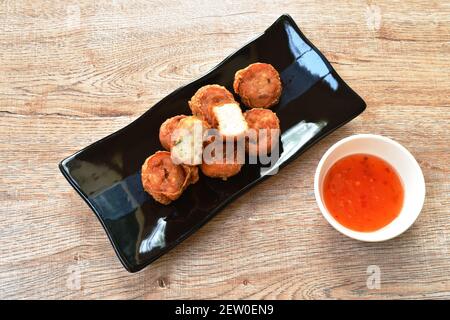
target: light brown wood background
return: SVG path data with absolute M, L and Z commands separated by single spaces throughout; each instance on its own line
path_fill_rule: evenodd
M 403 298 L 450 298 L 449 140 L 450 136 L 450 5 L 448 1 L 358 1 L 170 1 L 0 1 L 0 298 L 59 298 L 63 299 L 120 298 L 156 299 L 179 298 L 270 298 L 282 299 Z M 128 124 L 173 90 L 205 73 L 225 57 L 262 32 L 281 14 L 291 14 L 307 37 L 326 55 L 343 78 L 366 100 L 368 107 L 363 114 L 319 143 L 290 165 L 231 204 L 197 233 L 140 273 L 130 275 L 122 268 L 100 224 L 87 206 L 63 178 L 56 166 L 61 159 Z M 340 139 L 355 133 L 373 133 L 389 136 L 403 144 L 415 155 L 425 174 L 427 194 L 422 214 L 412 228 L 400 237 L 384 243 L 370 244 L 354 241 L 339 234 L 321 216 L 313 195 L 313 174 L 320 158 L 329 146 Z M 381 271 L 381 289 L 367 289 L 368 265 L 378 265 Z

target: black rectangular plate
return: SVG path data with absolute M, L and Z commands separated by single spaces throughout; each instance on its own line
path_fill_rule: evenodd
M 270 175 L 261 174 L 260 165 L 244 165 L 240 174 L 225 181 L 200 176 L 200 181 L 188 188 L 178 200 L 166 206 L 159 204 L 144 192 L 140 179 L 141 165 L 148 156 L 162 149 L 158 137 L 159 127 L 167 118 L 180 114 L 190 114 L 187 102 L 199 87 L 208 84 L 222 84 L 231 91 L 235 72 L 254 62 L 264 62 L 272 64 L 280 73 L 283 84 L 282 96 L 278 105 L 273 108 L 280 119 L 282 150 L 278 160 L 273 168 L 278 169 L 284 166 L 326 135 L 343 125 L 364 111 L 366 104 L 339 76 L 326 59 L 301 32 L 289 15 L 283 15 L 260 36 L 243 47 L 223 61 L 206 75 L 176 90 L 155 105 L 129 125 L 67 158 L 60 163 L 60 170 L 69 182 L 88 204 L 101 222 L 122 264 L 130 272 L 139 271 L 192 234 L 234 199 Z

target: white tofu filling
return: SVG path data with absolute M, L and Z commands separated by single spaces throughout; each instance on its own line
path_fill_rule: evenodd
M 237 103 L 230 103 L 220 106 L 214 107 L 213 111 L 215 116 L 218 123 L 218 127 L 219 131 L 223 136 L 228 137 L 235 137 L 243 135 L 246 131 L 248 127 L 247 122 L 246 122 L 241 109 Z
M 171 155 L 172 161 L 176 164 L 198 165 L 202 163 L 203 141 L 203 130 L 204 128 L 201 120 L 195 119 L 191 117 L 180 120 L 181 128 L 174 131 L 174 144 L 171 150 Z

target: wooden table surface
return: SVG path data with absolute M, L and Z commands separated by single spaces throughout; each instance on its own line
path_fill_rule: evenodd
M 16 1 L 0 0 L 0 298 L 56 298 L 60 299 L 123 298 L 152 299 L 183 298 L 329 299 L 354 298 L 450 298 L 449 144 L 450 140 L 450 3 L 446 1 L 383 1 L 333 0 L 321 3 L 313 1 L 239 1 L 222 3 L 210 1 Z M 128 124 L 173 90 L 204 74 L 228 55 L 262 32 L 282 13 L 290 13 L 307 37 L 323 52 L 340 74 L 367 102 L 368 107 L 362 115 L 320 142 L 291 164 L 235 201 L 189 239 L 139 273 L 131 275 L 122 268 L 98 220 L 58 171 L 58 162 L 78 150 Z M 335 141 L 356 133 L 374 133 L 391 137 L 406 146 L 418 160 L 426 179 L 427 195 L 422 213 L 412 228 L 396 239 L 382 243 L 361 243 L 342 236 L 322 218 L 313 195 L 313 174 L 321 156 Z M 380 270 L 379 289 L 367 284 L 372 270 Z

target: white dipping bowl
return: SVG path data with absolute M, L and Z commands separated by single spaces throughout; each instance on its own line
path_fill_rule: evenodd
M 337 230 L 348 237 L 362 241 L 371 242 L 377 242 L 391 239 L 405 232 L 415 221 L 419 215 L 423 206 L 425 195 L 425 183 L 422 171 L 416 160 L 406 148 L 391 139 L 382 136 L 370 134 L 358 134 L 346 138 L 334 144 L 323 156 L 320 161 L 316 170 L 314 183 L 315 197 L 318 205 L 325 219 Z M 376 156 L 386 161 L 395 169 L 402 182 L 404 190 L 404 202 L 400 213 L 393 221 L 383 228 L 369 232 L 360 232 L 352 230 L 340 224 L 329 212 L 323 200 L 322 193 L 322 188 L 325 177 L 328 171 L 337 160 L 352 154 L 367 154 Z

